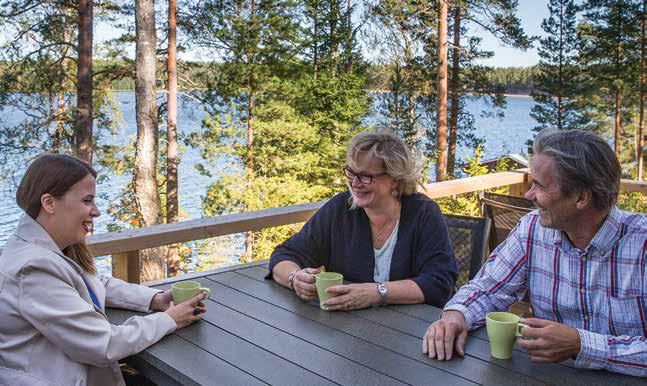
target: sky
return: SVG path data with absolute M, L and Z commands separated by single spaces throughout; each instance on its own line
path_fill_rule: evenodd
M 494 52 L 494 57 L 480 63 L 497 67 L 512 67 L 531 66 L 539 63 L 539 58 L 536 47 L 525 51 L 503 46 L 489 34 L 484 33 L 482 44 L 483 48 Z M 547 8 L 548 0 L 519 0 L 519 10 L 518 15 L 521 21 L 522 26 L 527 35 L 532 36 L 542 36 L 544 33 L 541 27 L 542 20 L 550 15 Z
M 476 30 L 481 33 L 482 41 L 482 49 L 494 52 L 494 56 L 489 59 L 480 61 L 481 64 L 497 67 L 522 67 L 535 65 L 539 62 L 539 58 L 536 48 L 532 48 L 526 51 L 524 51 L 501 45 L 491 34 Z M 547 7 L 548 0 L 518 0 L 518 15 L 521 21 L 522 26 L 527 35 L 532 36 L 539 36 L 544 35 L 541 26 L 542 20 L 549 15 Z M 102 40 L 115 37 L 119 32 L 106 25 L 98 24 L 94 30 L 95 39 Z M 192 52 L 179 53 L 180 59 L 189 60 L 209 60 L 209 55 L 202 52 L 196 51 Z M 134 49 L 128 51 L 133 51 L 130 55 L 134 55 Z

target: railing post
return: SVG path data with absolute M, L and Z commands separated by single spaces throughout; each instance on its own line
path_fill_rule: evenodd
M 121 253 L 112 254 L 112 276 L 131 283 L 135 283 L 139 284 L 141 280 L 140 265 L 140 254 L 138 250 L 134 251 L 130 251 Z
M 513 196 L 522 197 L 524 196 L 527 190 L 527 183 L 523 182 L 525 183 L 513 184 L 515 185 L 509 185 L 509 195 Z
M 527 173 L 525 175 L 524 182 L 515 184 L 512 184 L 508 186 L 509 195 L 514 196 L 520 197 L 524 197 L 525 193 L 527 192 L 529 187 L 532 180 L 531 174 Z

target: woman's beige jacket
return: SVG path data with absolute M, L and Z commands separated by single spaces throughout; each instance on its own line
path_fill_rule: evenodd
M 123 358 L 141 351 L 175 330 L 176 324 L 170 316 L 163 312 L 129 318 L 121 325 L 111 325 L 105 314 L 105 307 L 115 307 L 147 312 L 156 290 L 143 286 L 132 284 L 113 278 L 100 279 L 83 271 L 79 265 L 64 256 L 47 232 L 33 219 L 25 215 L 21 220 L 15 233 L 7 242 L 0 258 L 0 385 L 22 386 L 123 385 L 123 380 L 117 361 Z M 86 282 L 92 289 L 98 299 L 100 307 L 96 307 L 90 297 Z

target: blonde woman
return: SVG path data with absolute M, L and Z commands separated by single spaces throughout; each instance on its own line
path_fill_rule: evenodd
M 114 278 L 101 279 L 97 277 L 92 258 L 83 241 L 93 226 L 93 221 L 100 213 L 94 202 L 96 172 L 87 164 L 73 157 L 48 153 L 38 158 L 30 165 L 17 190 L 17 203 L 26 212 L 13 236 L 9 239 L 0 258 L 0 385 L 33 386 L 56 385 L 124 385 L 117 361 L 145 349 L 166 335 L 199 320 L 204 309 L 199 303 L 205 295 L 199 295 L 179 305 L 172 305 L 170 291 L 161 292 L 144 286 L 126 283 Z M 105 315 L 105 306 L 124 308 L 146 312 L 163 311 L 144 316 L 132 317 L 119 326 L 111 325 Z
M 420 169 L 416 160 L 401 138 L 389 131 L 362 132 L 352 138 L 347 147 L 347 164 L 343 170 L 349 190 L 333 197 L 309 220 L 299 232 L 278 246 L 272 254 L 269 267 L 271 277 L 278 283 L 291 289 L 304 301 L 317 298 L 313 277 L 323 265 L 327 270 L 342 273 L 345 280 L 356 283 L 331 287 L 328 291 L 336 295 L 322 304 L 329 310 L 354 310 L 382 304 L 404 304 L 425 303 L 442 307 L 451 296 L 457 274 L 453 252 L 450 246 L 446 224 L 437 204 L 424 195 L 416 192 L 420 177 Z

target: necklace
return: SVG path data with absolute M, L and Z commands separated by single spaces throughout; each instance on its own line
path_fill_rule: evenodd
M 375 244 L 381 244 L 387 236 L 385 233 L 391 223 L 395 222 L 395 220 L 399 219 L 399 216 L 390 216 L 381 227 L 374 227 L 374 223 L 369 220 L 371 226 L 372 236 Z M 396 212 L 399 213 L 399 210 Z
M 385 236 L 385 232 L 388 228 L 388 227 L 394 219 L 394 217 L 390 217 L 379 229 L 379 231 L 375 231 L 372 227 L 372 234 L 374 241 L 376 244 L 380 244 L 383 240 Z

